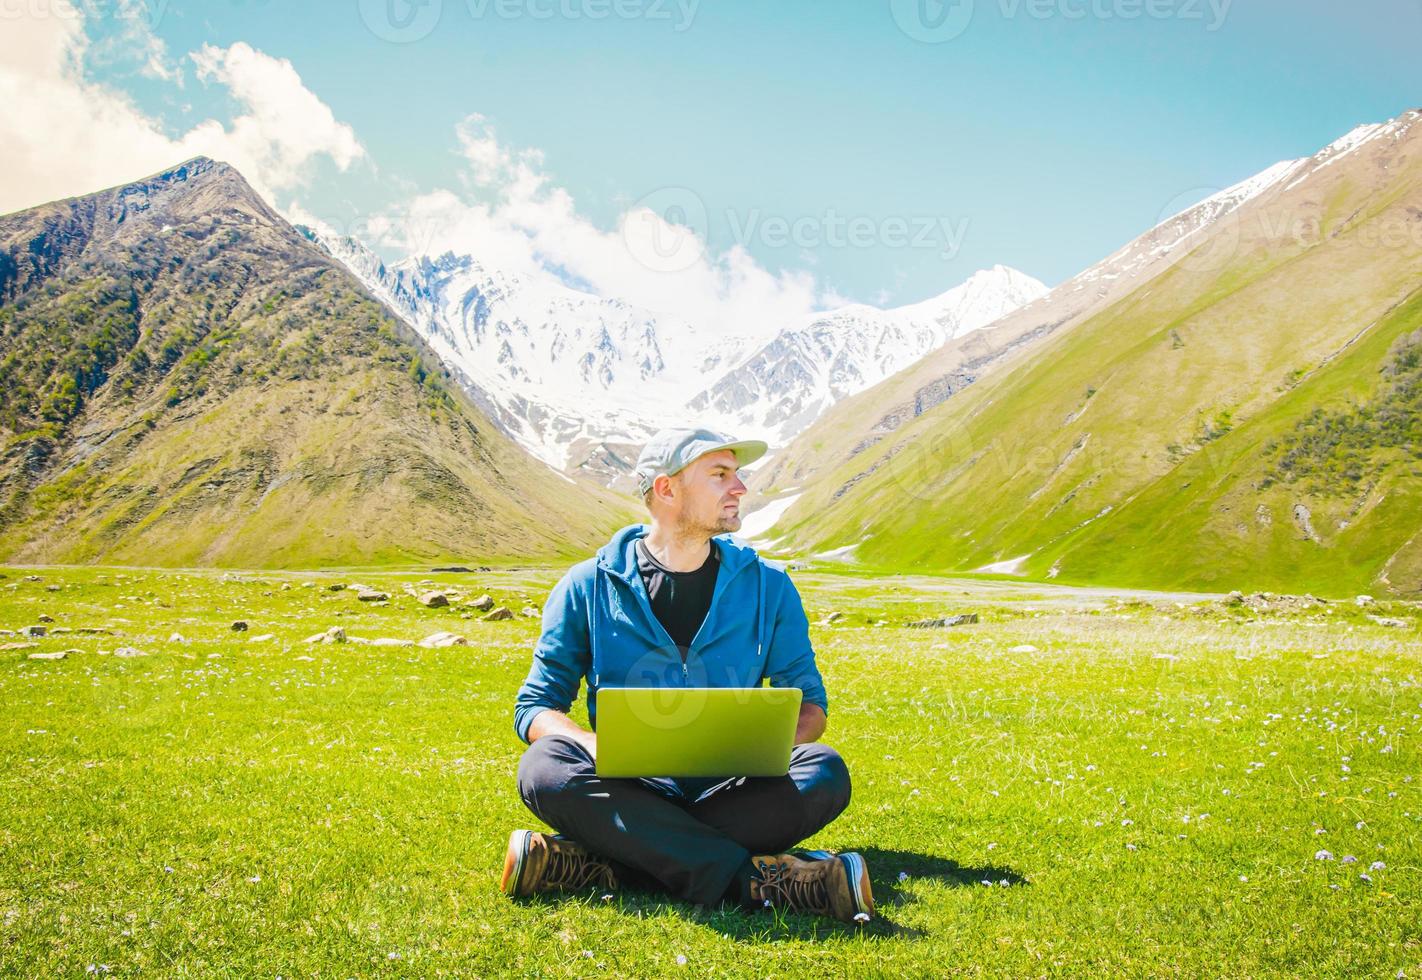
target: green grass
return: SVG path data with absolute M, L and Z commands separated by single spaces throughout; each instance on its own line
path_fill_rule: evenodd
M 1129 596 L 984 580 L 796 574 L 813 621 L 836 609 L 846 618 L 812 632 L 831 694 L 829 741 L 847 757 L 856 783 L 850 809 L 812 843 L 866 854 L 882 915 L 859 931 L 804 917 L 694 908 L 647 893 L 510 903 L 496 888 L 507 831 L 534 823 L 512 788 L 520 747 L 511 730 L 511 698 L 526 669 L 537 621 L 486 622 L 420 606 L 402 588 L 426 578 L 519 608 L 540 604 L 558 569 L 510 569 L 468 576 L 411 572 L 227 573 L 61 568 L 0 569 L 0 626 L 109 627 L 111 635 L 60 634 L 0 655 L 0 975 L 224 976 L 943 975 L 1422 975 L 1422 788 L 1419 772 L 1418 606 L 1397 602 L 1274 613 L 1177 596 Z M 442 628 L 467 634 L 471 645 L 438 650 L 300 642 L 334 624 L 354 636 L 417 639 Z M 980 624 L 941 630 L 903 630 L 904 621 L 971 610 Z M 358 580 L 392 593 L 390 604 L 372 607 L 325 585 Z M 26 660 L 29 652 L 74 649 L 64 661 Z M 1403 618 L 1403 627 L 1377 625 L 1367 614 Z M 111 653 L 123 645 L 147 652 L 130 660 Z

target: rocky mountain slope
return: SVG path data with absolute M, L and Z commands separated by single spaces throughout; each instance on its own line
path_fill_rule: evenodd
M 827 550 L 897 567 L 1008 571 L 1074 581 L 1170 587 L 1417 591 L 1422 588 L 1422 495 L 1417 367 L 1422 316 L 1422 113 L 1415 109 L 1387 123 L 1360 127 L 1311 157 L 1285 162 L 1174 217 L 1038 301 L 835 408 L 784 453 L 765 484 L 796 498 L 774 529 L 788 549 Z
M 577 553 L 593 546 L 631 513 L 619 498 L 572 482 L 524 453 L 474 406 L 425 345 L 350 275 L 271 210 L 232 167 L 200 157 L 133 184 L 0 217 L 0 522 L 0 557 L 13 562 L 92 561 L 146 564 L 288 566 Z

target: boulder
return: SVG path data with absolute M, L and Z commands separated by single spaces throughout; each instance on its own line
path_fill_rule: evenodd
M 147 656 L 147 653 L 135 648 L 125 646 L 117 648 L 114 652 L 114 655 L 121 658 L 134 658 Z
M 822 624 L 827 625 L 833 624 L 844 618 L 844 612 L 835 610 L 831 612 L 822 619 Z
M 928 619 L 907 623 L 906 627 L 920 629 L 949 627 L 953 626 L 979 623 L 979 614 L 971 613 Z
M 232 632 L 244 632 L 248 631 L 248 622 L 241 620 L 236 620 L 231 623 L 230 628 Z
M 1030 644 L 1021 644 L 1010 648 L 1009 652 L 1017 654 L 1029 654 L 1038 652 L 1038 648 Z
M 44 637 L 47 633 L 46 627 L 37 625 L 35 626 L 28 626 L 24 627 L 19 631 L 21 635 L 32 638 Z
M 494 608 L 495 603 L 491 596 L 487 594 L 483 594 L 468 604 L 478 610 L 484 612 L 488 612 Z
M 425 648 L 440 648 L 467 645 L 467 640 L 464 636 L 444 631 L 432 634 L 419 641 L 419 646 Z
M 343 628 L 339 626 L 333 626 L 323 633 L 316 634 L 305 639 L 304 642 L 309 644 L 318 643 L 345 643 L 347 639 L 346 634 Z
M 48 624 L 54 622 L 53 618 L 46 614 L 41 613 L 36 617 L 38 622 Z
M 387 593 L 375 590 L 367 589 L 363 589 L 357 593 L 357 600 L 364 602 L 381 602 L 388 601 L 389 597 Z
M 337 592 L 345 590 L 346 586 L 340 583 L 334 583 L 327 586 L 327 591 L 333 592 Z
M 414 641 L 406 639 L 386 637 L 381 637 L 370 641 L 370 645 L 385 647 L 406 647 L 415 646 Z
M 14 641 L 16 642 L 8 642 L 0 645 L 0 651 L 14 651 L 37 648 L 38 644 L 31 642 Z
M 31 653 L 27 655 L 28 659 L 35 660 L 59 660 L 67 658 L 69 651 L 64 650 L 62 651 L 46 651 Z
M 447 595 L 441 591 L 429 591 L 418 596 L 418 601 L 423 605 L 430 608 L 438 608 L 448 606 L 449 602 Z
M 274 634 L 267 633 L 250 637 L 250 642 L 264 642 L 269 641 L 275 638 Z
M 431 571 L 435 573 L 468 573 L 473 570 L 464 566 L 445 566 L 432 568 Z
M 1375 601 L 1370 595 L 1358 595 L 1354 600 L 1357 606 L 1362 607 L 1370 605 Z
M 531 605 L 528 605 L 523 607 L 520 614 L 525 617 L 532 618 L 541 618 L 542 613 L 539 609 Z
M 1407 624 L 1405 620 L 1389 617 L 1383 617 L 1369 614 L 1367 618 L 1378 625 L 1386 627 L 1405 627 Z
M 514 618 L 514 614 L 506 607 L 500 606 L 485 615 L 482 619 L 485 621 L 497 621 L 508 620 Z

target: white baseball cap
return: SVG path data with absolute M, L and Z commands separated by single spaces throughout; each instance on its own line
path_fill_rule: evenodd
M 740 440 L 703 428 L 667 428 L 656 432 L 642 450 L 634 469 L 639 481 L 639 493 L 645 495 L 658 475 L 674 475 L 696 459 L 711 452 L 730 450 L 734 453 L 738 467 L 746 465 L 762 457 L 768 449 L 768 443 L 758 440 Z

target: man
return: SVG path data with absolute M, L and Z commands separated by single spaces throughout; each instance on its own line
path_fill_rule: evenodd
M 514 729 L 529 744 L 517 769 L 519 794 L 532 812 L 560 832 L 557 836 L 520 829 L 512 833 L 500 887 L 515 897 L 555 889 L 640 883 L 702 905 L 728 900 L 826 914 L 844 921 L 867 921 L 873 909 L 867 869 L 858 853 L 787 853 L 791 847 L 832 821 L 850 801 L 850 776 L 838 753 L 817 741 L 825 729 L 827 700 L 808 635 L 808 623 L 797 590 L 787 575 L 729 536 L 740 528 L 739 501 L 746 491 L 737 469 L 764 455 L 765 442 L 735 441 L 701 428 L 658 431 L 642 452 L 635 468 L 652 523 L 625 527 L 591 558 L 573 567 L 549 594 L 530 672 L 516 698 Z M 785 777 L 716 779 L 600 778 L 596 775 L 597 738 L 567 716 L 583 678 L 587 678 L 589 718 L 595 730 L 598 687 L 754 687 L 767 676 L 773 686 L 799 688 L 803 695 L 789 771 Z

